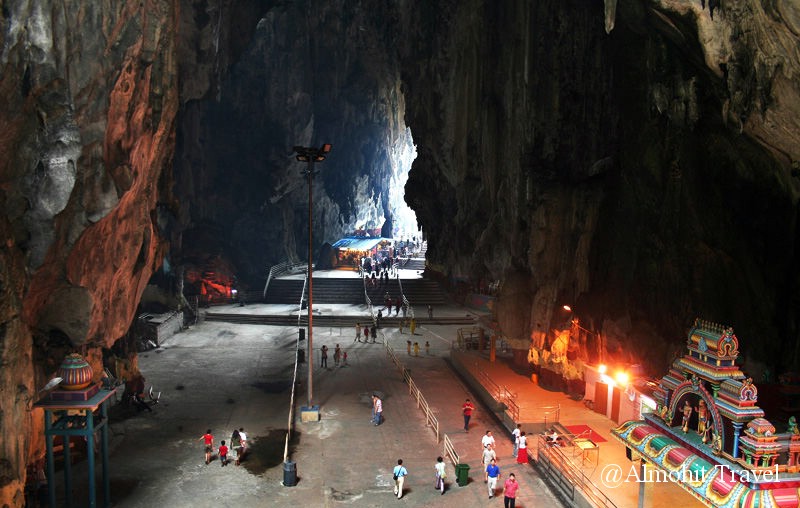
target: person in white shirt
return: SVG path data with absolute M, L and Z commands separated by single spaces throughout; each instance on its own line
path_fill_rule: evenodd
M 246 452 L 247 448 L 247 437 L 243 427 L 238 430 L 240 441 L 240 447 L 238 451 L 236 461 L 236 465 L 239 465 Z
M 485 468 L 492 460 L 496 460 L 496 453 L 493 448 L 491 444 L 488 444 L 484 449 L 482 456 L 482 464 Z
M 513 449 L 512 457 L 516 457 L 517 455 L 519 443 L 519 439 L 521 431 L 521 424 L 517 424 L 516 428 L 512 431 Z
M 482 438 L 482 449 L 486 448 L 487 444 L 491 444 L 493 448 L 495 445 L 495 439 L 492 434 L 491 430 L 487 430 L 485 435 Z
M 526 432 L 522 431 L 519 438 L 519 442 L 517 459 L 517 463 L 522 464 L 528 464 L 527 443 Z
M 441 495 L 445 494 L 445 487 L 444 480 L 446 477 L 446 465 L 443 460 L 442 456 L 439 456 L 435 465 L 436 477 L 436 484 L 437 488 L 441 490 Z

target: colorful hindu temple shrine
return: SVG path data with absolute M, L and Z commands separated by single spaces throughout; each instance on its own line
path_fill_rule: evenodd
M 674 361 L 668 373 L 661 379 L 653 396 L 657 403 L 657 412 L 643 415 L 643 420 L 628 421 L 612 431 L 612 435 L 624 443 L 631 452 L 680 485 L 707 506 L 745 508 L 800 507 L 800 468 L 798 464 L 800 449 L 800 433 L 793 415 L 784 426 L 786 431 L 778 432 L 758 405 L 758 391 L 752 380 L 743 373 L 735 363 L 739 354 L 739 343 L 732 328 L 697 319 L 688 334 L 687 347 L 688 353 Z

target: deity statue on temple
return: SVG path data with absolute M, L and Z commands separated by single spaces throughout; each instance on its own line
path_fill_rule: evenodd
M 698 418 L 698 426 L 697 431 L 698 435 L 702 435 L 704 444 L 707 440 L 707 436 L 706 432 L 707 422 L 708 409 L 704 400 L 701 399 L 697 408 Z
M 715 432 L 714 433 L 712 440 L 712 445 L 713 453 L 716 455 L 720 455 L 722 451 L 722 439 L 721 435 Z
M 792 435 L 796 435 L 800 434 L 800 429 L 798 429 L 798 425 L 796 421 L 796 417 L 792 415 L 789 419 L 787 431 Z
M 682 409 L 683 416 L 682 421 L 682 429 L 684 433 L 688 432 L 689 420 L 693 411 L 693 407 L 690 404 L 688 400 L 686 400 Z

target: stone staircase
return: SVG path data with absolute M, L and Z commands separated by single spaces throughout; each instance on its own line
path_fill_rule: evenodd
M 298 326 L 298 316 L 290 314 L 282 315 L 259 315 L 235 313 L 228 313 L 206 312 L 203 318 L 207 321 L 212 321 L 245 324 L 281 326 Z M 363 323 L 363 316 L 356 316 L 325 314 L 318 314 L 315 310 L 314 317 L 314 328 L 335 327 L 348 328 L 353 326 L 356 321 L 361 319 Z M 416 316 L 416 320 L 419 324 L 452 325 L 475 325 L 475 319 L 467 314 L 463 316 L 435 317 L 431 319 L 426 316 Z M 381 328 L 398 328 L 400 317 L 386 317 L 381 320 Z M 301 314 L 299 320 L 299 327 L 307 326 L 308 320 L 307 314 Z
M 364 287 L 361 279 L 347 278 L 314 278 L 313 287 L 314 304 L 365 304 Z M 402 279 L 402 285 L 405 296 L 413 306 L 444 305 L 448 300 L 438 283 L 434 281 L 425 279 Z M 277 279 L 270 282 L 265 303 L 272 304 L 299 304 L 302 293 L 304 281 L 300 279 Z M 384 295 L 387 291 L 394 300 L 400 295 L 398 279 L 390 279 L 388 285 L 379 284 L 367 291 L 374 306 L 383 306 Z
M 401 266 L 403 269 L 410 270 L 423 271 L 426 266 L 424 257 L 411 257 L 407 262 L 407 263 Z

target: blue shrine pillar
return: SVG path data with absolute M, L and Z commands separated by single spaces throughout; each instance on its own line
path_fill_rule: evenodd
M 34 407 L 44 409 L 45 436 L 49 502 L 51 508 L 58 506 L 56 497 L 55 464 L 53 441 L 55 436 L 61 437 L 63 443 L 64 481 L 65 492 L 63 506 L 69 508 L 73 505 L 72 492 L 73 481 L 70 446 L 70 436 L 84 437 L 87 445 L 88 483 L 88 507 L 93 508 L 97 506 L 95 482 L 95 434 L 99 431 L 101 435 L 100 444 L 101 448 L 104 496 L 103 507 L 110 507 L 110 490 L 108 440 L 108 423 L 107 400 L 116 392 L 100 389 L 98 384 L 82 390 L 53 392 L 48 399 L 37 402 Z M 99 412 L 99 419 L 94 412 Z
M 739 422 L 732 422 L 733 428 L 733 442 L 732 457 L 736 460 L 739 456 L 739 439 L 741 431 L 743 427 L 743 423 Z

